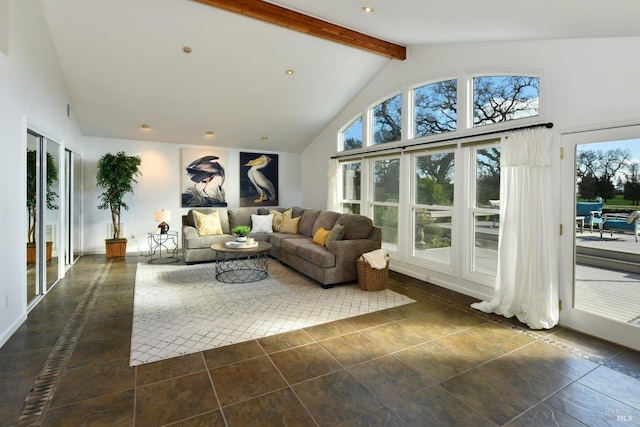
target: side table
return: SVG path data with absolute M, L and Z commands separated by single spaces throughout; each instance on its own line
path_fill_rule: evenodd
M 178 231 L 169 231 L 166 233 L 148 232 L 148 241 L 149 249 L 148 253 L 149 259 L 148 263 L 173 263 L 178 261 Z

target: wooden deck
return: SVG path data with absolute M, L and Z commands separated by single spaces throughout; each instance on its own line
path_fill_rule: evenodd
M 575 290 L 576 307 L 594 314 L 622 322 L 640 325 L 638 321 L 640 314 L 640 243 L 636 242 L 633 234 L 614 232 L 612 237 L 606 233 L 601 240 L 598 232 L 589 233 L 586 229 L 584 233 L 576 235 L 576 250 L 577 256 Z

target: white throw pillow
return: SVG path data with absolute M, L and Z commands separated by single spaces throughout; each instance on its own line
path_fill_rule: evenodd
M 273 214 L 263 215 L 258 215 L 252 214 L 251 217 L 252 226 L 251 233 L 272 233 L 273 231 L 272 227 L 273 221 Z

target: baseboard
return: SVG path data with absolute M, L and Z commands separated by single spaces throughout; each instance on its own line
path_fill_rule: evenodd
M 2 331 L 2 335 L 0 337 L 0 349 L 5 344 L 18 329 L 27 319 L 27 314 L 25 313 L 16 320 L 16 321 L 9 326 L 6 330 Z

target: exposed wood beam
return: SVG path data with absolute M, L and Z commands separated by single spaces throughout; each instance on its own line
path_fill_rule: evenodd
M 259 0 L 193 0 L 201 3 L 257 19 L 304 33 L 363 50 L 395 59 L 406 60 L 406 47 L 389 42 L 300 13 L 269 3 Z

